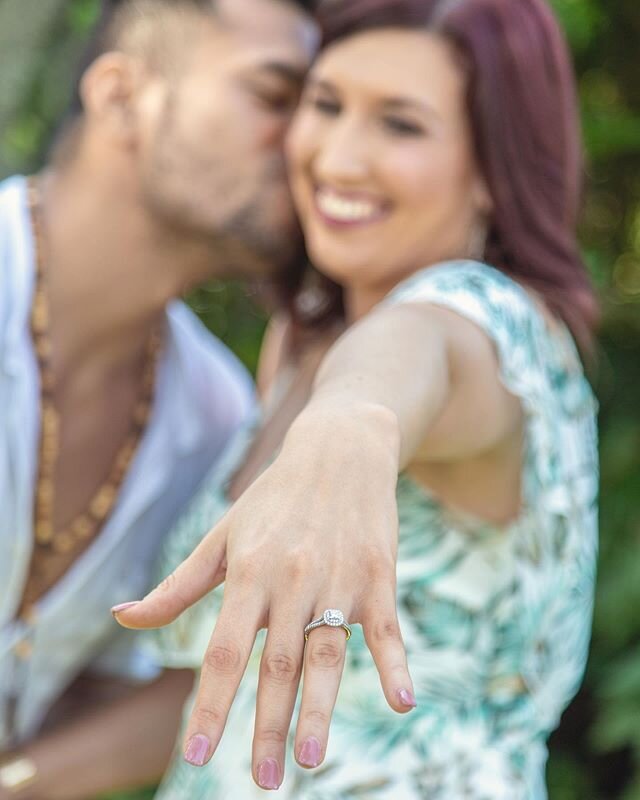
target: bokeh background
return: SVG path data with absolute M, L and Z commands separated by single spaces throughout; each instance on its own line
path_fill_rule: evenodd
M 585 684 L 552 739 L 548 776 L 551 800 L 640 800 L 640 55 L 640 3 L 636 0 L 552 0 L 572 47 L 580 91 L 586 155 L 586 193 L 582 233 L 585 257 L 601 298 L 604 312 L 596 367 L 591 376 L 601 404 L 601 550 L 593 642 Z M 76 62 L 96 16 L 98 0 L 0 0 L 0 177 L 35 169 L 42 163 L 48 142 L 68 101 Z M 239 287 L 215 282 L 188 299 L 207 325 L 237 352 L 250 369 L 254 369 L 265 318 Z M 108 800 L 144 800 L 153 796 L 152 791 L 113 796 Z

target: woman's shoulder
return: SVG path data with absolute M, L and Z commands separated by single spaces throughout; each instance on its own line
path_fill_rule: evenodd
M 507 311 L 511 315 L 539 315 L 539 309 L 530 292 L 519 282 L 502 271 L 486 263 L 467 259 L 440 262 L 418 271 L 396 286 L 386 298 L 386 302 L 435 301 L 440 298 L 475 310 L 476 314 L 496 316 L 503 320 Z
M 475 323 L 493 341 L 499 360 L 502 380 L 515 395 L 521 397 L 526 405 L 540 404 L 570 411 L 578 406 L 596 411 L 597 404 L 585 375 L 580 355 L 568 328 L 563 321 L 552 313 L 538 294 L 502 271 L 486 263 L 470 260 L 459 260 L 439 263 L 419 271 L 395 287 L 383 302 L 393 304 L 423 302 L 444 307 Z
M 395 287 L 385 299 L 384 303 L 424 302 L 447 307 L 472 320 L 499 342 L 524 347 L 528 345 L 537 349 L 550 341 L 560 343 L 563 351 L 572 361 L 579 358 L 571 336 L 566 325 L 549 310 L 541 297 L 535 291 L 504 272 L 484 262 L 464 259 L 438 263 L 418 271 Z

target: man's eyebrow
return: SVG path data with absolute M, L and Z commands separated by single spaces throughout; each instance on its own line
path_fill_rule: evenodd
M 288 62 L 272 61 L 259 64 L 256 69 L 257 72 L 268 73 L 292 83 L 298 85 L 302 84 L 306 76 L 306 72 L 303 67 L 298 67 Z

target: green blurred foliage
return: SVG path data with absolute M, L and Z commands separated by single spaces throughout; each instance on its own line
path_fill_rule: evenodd
M 640 7 L 637 0 L 551 0 L 569 37 L 578 76 L 586 150 L 586 200 L 581 235 L 587 262 L 602 299 L 603 319 L 594 379 L 601 405 L 601 553 L 592 652 L 583 689 L 564 717 L 561 727 L 552 738 L 548 776 L 551 800 L 640 800 L 640 495 L 640 85 L 637 46 L 640 41 Z M 0 137 L 0 173 L 34 169 L 42 158 L 44 145 L 68 99 L 74 63 L 96 15 L 96 0 L 70 0 L 52 20 L 49 38 L 33 55 L 33 77 Z M 264 317 L 238 287 L 217 283 L 196 292 L 190 301 L 205 323 L 235 349 L 251 369 L 255 369 L 259 339 L 264 327 Z M 152 791 L 113 796 L 108 800 L 147 800 Z

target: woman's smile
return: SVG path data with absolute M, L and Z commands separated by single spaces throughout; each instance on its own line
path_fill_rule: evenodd
M 388 217 L 391 212 L 391 203 L 381 200 L 368 193 L 357 191 L 336 189 L 326 185 L 317 185 L 314 192 L 315 208 L 321 220 L 329 227 L 347 228 L 360 227 L 379 222 Z
M 466 255 L 470 230 L 486 213 L 491 202 L 476 164 L 465 104 L 467 81 L 450 45 L 434 34 L 420 30 L 383 29 L 364 32 L 326 48 L 312 70 L 288 138 L 287 149 L 290 181 L 311 261 L 323 273 L 344 286 L 347 293 L 369 298 L 361 307 L 374 305 L 398 282 L 426 264 Z

